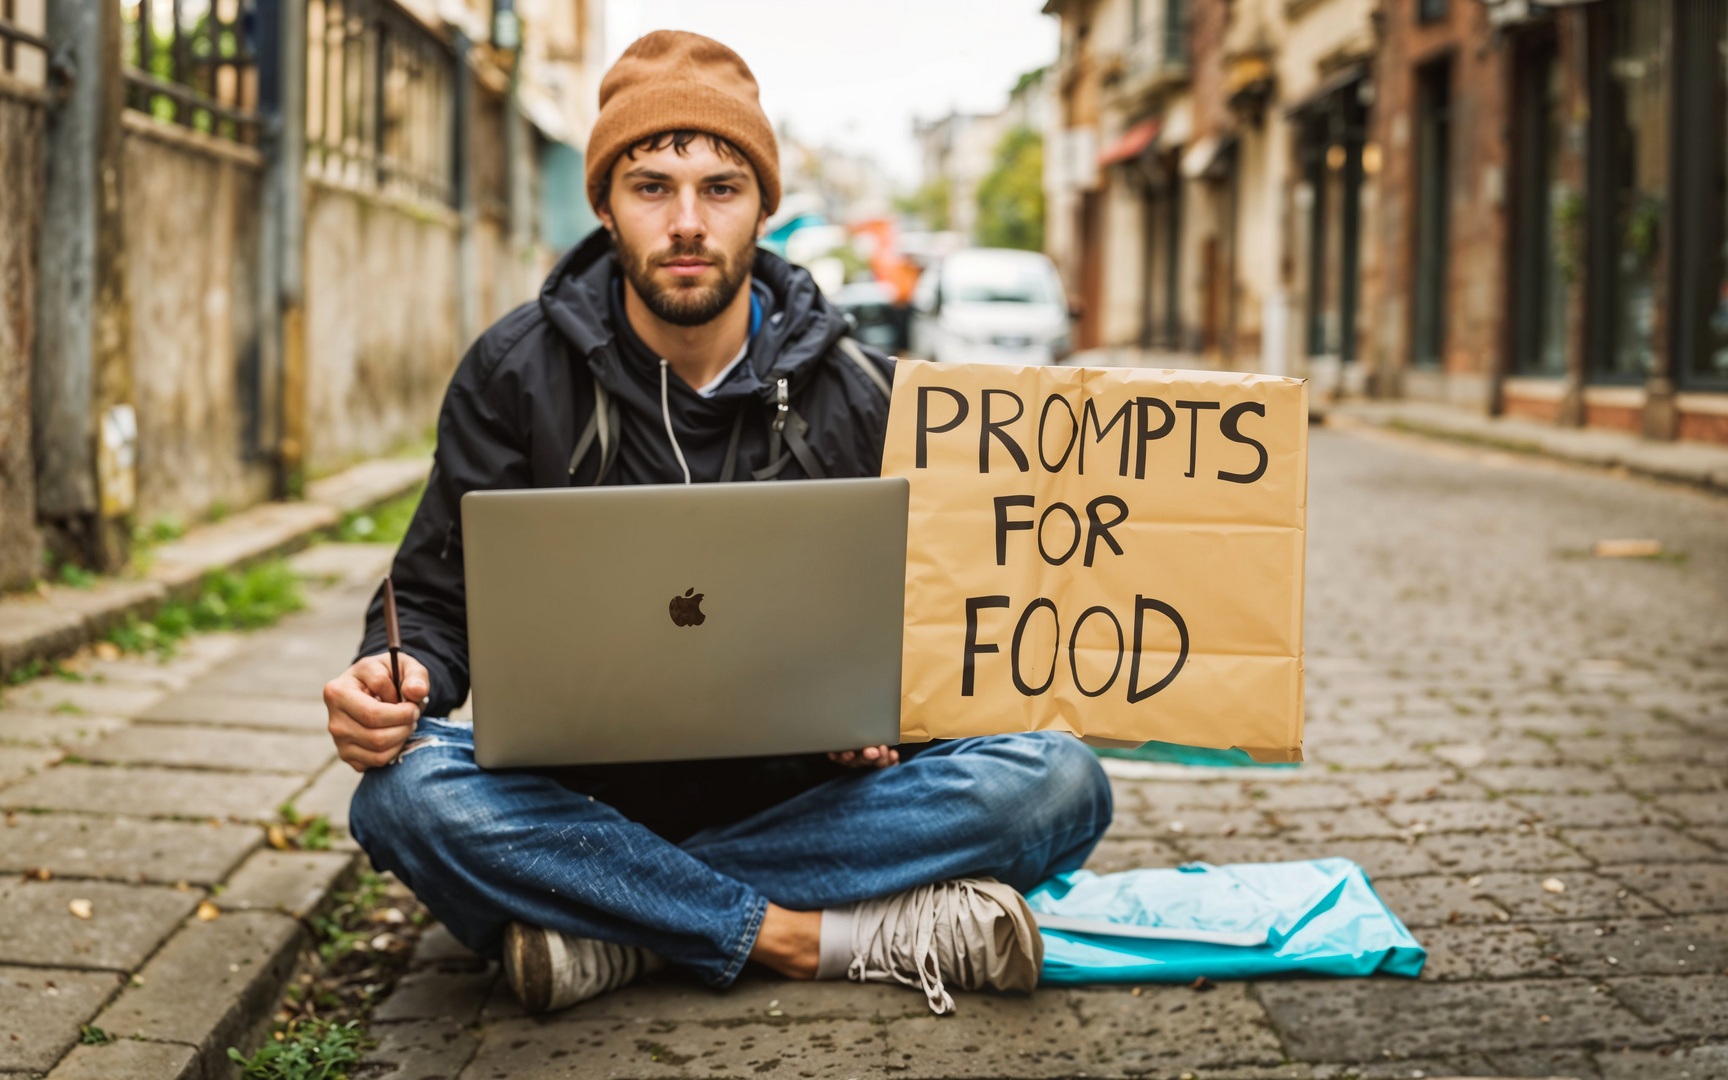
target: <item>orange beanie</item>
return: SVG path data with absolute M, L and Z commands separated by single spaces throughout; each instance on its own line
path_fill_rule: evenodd
M 732 50 L 712 39 L 683 31 L 655 31 L 633 42 L 604 77 L 599 90 L 600 113 L 591 134 L 586 157 L 586 185 L 590 203 L 598 207 L 602 187 L 619 155 L 641 140 L 660 133 L 678 130 L 695 130 L 719 136 L 736 146 L 750 161 L 760 182 L 765 212 L 773 214 L 781 196 L 777 142 L 771 124 L 760 106 L 757 83 L 744 61 Z

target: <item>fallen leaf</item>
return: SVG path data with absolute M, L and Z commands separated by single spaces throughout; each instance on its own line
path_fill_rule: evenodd
M 1141 987 L 1137 986 L 1132 988 L 1131 993 L 1132 996 L 1141 996 L 1143 991 Z
M 183 893 L 191 892 L 192 888 L 188 882 L 184 880 L 180 880 L 175 883 L 174 887 L 176 891 Z
M 205 922 L 212 921 L 218 918 L 221 913 L 219 908 L 209 900 L 199 902 L 195 914 L 197 920 Z
M 100 659 L 106 661 L 114 661 L 121 658 L 121 651 L 117 645 L 108 641 L 100 641 L 94 647 L 95 655 Z
M 406 915 L 398 908 L 392 907 L 385 910 L 382 915 L 383 921 L 390 924 L 401 924 L 406 922 Z
M 283 827 L 272 823 L 267 830 L 267 839 L 270 846 L 278 850 L 290 850 L 292 846 Z
M 26 870 L 23 876 L 25 880 L 49 881 L 52 877 L 52 873 L 47 867 L 38 867 Z
M 1226 823 L 1221 830 L 1222 834 L 1227 837 L 1232 836 L 1239 830 L 1235 823 Z
M 1190 988 L 1196 991 L 1202 992 L 1209 991 L 1215 988 L 1215 984 L 1210 980 L 1204 976 L 1199 976 L 1190 984 Z
M 1661 541 L 1652 539 L 1612 539 L 1597 541 L 1593 548 L 1593 554 L 1599 558 L 1648 558 L 1661 555 L 1664 549 Z
M 1555 894 L 1564 893 L 1566 890 L 1566 884 L 1561 880 L 1554 877 L 1550 877 L 1542 881 L 1541 886 L 1544 891 Z
M 93 904 L 89 899 L 81 898 L 75 898 L 68 903 L 68 910 L 76 917 L 87 920 L 93 917 Z

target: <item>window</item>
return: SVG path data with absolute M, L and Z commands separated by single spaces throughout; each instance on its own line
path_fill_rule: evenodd
M 1185 63 L 1188 58 L 1188 0 L 1165 0 L 1163 34 L 1164 32 L 1164 60 L 1173 63 Z
M 1307 339 L 1309 355 L 1336 357 L 1345 362 L 1356 359 L 1356 320 L 1360 282 L 1360 211 L 1363 174 L 1362 155 L 1367 119 L 1362 99 L 1362 82 L 1351 82 L 1312 106 L 1302 119 L 1301 152 L 1309 203 L 1308 208 L 1308 240 Z
M 1668 64 L 1671 5 L 1640 0 L 1617 0 L 1594 7 L 1590 32 L 1597 49 L 1592 57 L 1592 118 L 1589 189 L 1592 193 L 1590 246 L 1592 375 L 1610 381 L 1640 381 L 1654 366 L 1657 343 L 1658 278 L 1665 242 L 1669 177 Z
M 1416 0 L 1418 21 L 1424 23 L 1440 21 L 1446 19 L 1448 12 L 1448 0 Z
M 1449 211 L 1451 152 L 1451 61 L 1442 59 L 1419 70 L 1417 93 L 1415 272 L 1413 364 L 1420 367 L 1438 368 L 1443 360 L 1448 282 Z
M 45 19 L 44 0 L 0 0 L 0 74 L 37 87 L 44 85 L 49 44 L 41 35 Z
M 264 24 L 253 0 L 123 0 L 121 10 L 125 26 L 123 44 L 127 105 L 163 121 L 181 124 L 206 133 L 243 142 L 256 142 L 259 128 L 257 60 L 262 51 L 273 46 L 258 39 Z
M 1511 369 L 1520 374 L 1558 377 L 1566 372 L 1569 345 L 1566 319 L 1568 287 L 1577 273 L 1576 258 L 1568 252 L 1578 241 L 1583 195 L 1564 184 L 1560 168 L 1564 131 L 1563 72 L 1552 35 L 1524 43 L 1517 53 L 1513 152 L 1514 186 L 1514 274 L 1510 283 L 1514 342 Z
M 1676 147 L 1675 219 L 1693 223 L 1676 234 L 1673 282 L 1675 369 L 1681 386 L 1728 388 L 1728 0 L 1697 0 L 1679 5 L 1675 30 L 1676 129 L 1696 133 Z

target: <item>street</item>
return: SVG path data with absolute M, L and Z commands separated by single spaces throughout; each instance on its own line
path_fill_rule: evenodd
M 878 986 L 796 984 L 753 972 L 724 994 L 671 974 L 543 1019 L 522 1018 L 495 973 L 435 928 L 422 940 L 409 973 L 372 1016 L 369 1078 L 700 1077 L 1421 1076 L 1716 1077 L 1728 1075 L 1728 593 L 1728 503 L 1703 494 L 1384 432 L 1313 429 L 1310 489 L 1307 761 L 1297 768 L 1213 769 L 1113 760 L 1117 820 L 1092 869 L 1346 856 L 1359 862 L 1430 953 L 1421 980 L 1310 980 L 1040 991 L 1030 998 L 962 994 L 955 1018 L 929 1017 L 916 994 Z M 260 843 L 283 800 L 341 823 L 352 774 L 332 759 L 315 691 L 357 638 L 359 613 L 387 548 L 328 543 L 295 558 L 312 583 L 311 609 L 259 634 L 201 636 L 175 662 L 107 661 L 101 683 L 43 679 L 11 690 L 0 716 L 1 804 L 15 811 L 0 830 L 0 867 L 10 875 L 51 865 L 54 879 L 0 885 L 0 1074 L 41 1075 L 91 1022 L 122 1041 L 80 1050 L 56 1075 L 178 1075 L 196 1059 L 213 1069 L 243 1032 L 221 1021 L 268 969 L 292 963 L 298 898 L 326 891 L 347 861 L 341 851 L 278 853 Z M 1591 558 L 1598 539 L 1660 538 L 1666 558 Z M 67 914 L 68 897 L 94 899 L 93 920 Z M 222 911 L 207 921 L 193 911 L 207 895 Z

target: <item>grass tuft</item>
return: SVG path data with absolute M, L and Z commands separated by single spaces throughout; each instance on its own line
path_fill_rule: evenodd
M 349 1075 L 349 1067 L 358 1064 L 371 1043 L 355 1021 L 343 1024 L 311 1020 L 291 1024 L 249 1058 L 242 1055 L 234 1048 L 228 1048 L 228 1057 L 241 1067 L 243 1080 L 345 1080 Z
M 343 542 L 358 542 L 400 545 L 420 501 L 424 488 L 422 484 L 399 496 L 366 511 L 354 511 L 346 513 L 334 530 L 334 539 Z
M 206 576 L 199 596 L 191 602 L 169 601 L 148 620 L 132 615 L 106 637 L 125 652 L 171 654 L 178 642 L 193 632 L 235 629 L 254 629 L 274 623 L 284 615 L 305 607 L 299 579 L 284 560 L 274 559 L 256 564 L 243 571 L 221 571 Z

